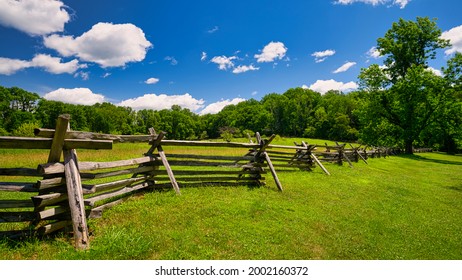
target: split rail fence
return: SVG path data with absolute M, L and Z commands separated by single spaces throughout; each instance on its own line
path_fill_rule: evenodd
M 282 186 L 269 156 L 266 150 L 275 136 L 265 140 L 257 134 L 258 144 L 236 143 L 165 140 L 163 131 L 157 135 L 153 129 L 148 136 L 125 137 L 74 131 L 69 131 L 70 115 L 61 115 L 57 121 L 56 130 L 36 129 L 35 134 L 40 138 L 8 137 L 0 137 L 0 148 L 29 149 L 50 149 L 47 163 L 41 164 L 36 168 L 0 168 L 0 176 L 12 176 L 16 179 L 31 177 L 29 182 L 0 182 L 0 192 L 21 192 L 20 199 L 15 196 L 2 195 L 0 202 L 0 223 L 7 223 L 13 226 L 0 232 L 1 235 L 13 238 L 32 234 L 45 235 L 63 229 L 74 234 L 74 247 L 86 250 L 89 246 L 87 219 L 101 217 L 102 211 L 126 200 L 129 196 L 140 192 L 157 188 L 172 187 L 180 195 L 180 187 L 199 185 L 264 185 L 268 169 L 281 192 Z M 78 160 L 76 149 L 112 149 L 113 141 L 147 142 L 150 146 L 144 156 L 138 158 L 108 162 L 82 162 Z M 162 146 L 200 147 L 205 150 L 211 147 L 224 147 L 242 151 L 240 156 L 198 154 L 196 148 L 193 153 L 169 154 L 168 159 Z M 16 199 L 2 199 L 14 196 Z
M 0 137 L 0 148 L 27 149 L 48 149 L 49 153 L 47 162 L 36 167 L 3 168 L 0 161 L 0 177 L 11 176 L 15 180 L 28 178 L 27 182 L 0 182 L 0 191 L 2 195 L 0 199 L 0 235 L 12 238 L 30 235 L 45 235 L 61 230 L 73 233 L 74 245 L 77 249 L 89 249 L 89 236 L 87 219 L 101 217 L 104 210 L 123 202 L 133 195 L 158 188 L 173 188 L 178 195 L 182 187 L 216 185 L 236 186 L 243 185 L 264 185 L 267 177 L 270 173 L 279 191 L 283 190 L 276 171 L 306 170 L 311 171 L 318 165 L 326 174 L 330 175 L 323 162 L 342 164 L 347 161 L 351 168 L 353 162 L 363 161 L 367 164 L 367 158 L 387 156 L 396 152 L 390 149 L 365 147 L 342 144 L 320 146 L 312 145 L 303 142 L 288 146 L 270 144 L 276 136 L 264 139 L 256 132 L 256 142 L 244 143 L 166 140 L 164 131 L 157 134 L 152 128 L 149 135 L 127 136 L 71 131 L 69 114 L 58 117 L 56 129 L 35 129 L 36 138 L 14 137 Z M 146 153 L 142 157 L 106 162 L 79 162 L 76 149 L 112 149 L 113 142 L 140 142 L 149 143 Z M 210 148 L 224 148 L 231 149 L 232 153 L 210 155 Z M 180 146 L 183 152 L 171 153 L 167 155 L 163 146 Z M 20 192 L 13 195 L 3 195 L 10 192 Z

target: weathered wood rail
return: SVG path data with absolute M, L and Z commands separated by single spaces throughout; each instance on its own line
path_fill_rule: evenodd
M 309 145 L 302 141 L 301 144 L 294 142 L 295 146 L 268 145 L 268 149 L 275 166 L 278 171 L 287 171 L 297 169 L 311 171 L 318 165 L 326 174 L 330 175 L 326 168 L 322 163 L 332 163 L 342 165 L 346 162 L 351 167 L 353 167 L 353 162 L 363 162 L 368 165 L 368 158 L 379 158 L 394 155 L 402 154 L 403 150 L 397 148 L 381 147 L 373 147 L 358 145 L 355 146 L 350 143 L 340 144 L 337 142 L 333 145 Z M 413 153 L 426 152 L 433 152 L 432 148 L 415 148 Z M 252 139 L 249 137 L 251 143 L 253 143 Z
M 309 145 L 303 141 L 299 144 L 294 141 L 294 146 L 274 145 L 268 145 L 269 150 L 268 153 L 275 164 L 274 165 L 278 171 L 300 170 L 311 171 L 318 165 L 327 175 L 331 175 L 330 174 L 320 161 L 315 153 L 316 145 Z

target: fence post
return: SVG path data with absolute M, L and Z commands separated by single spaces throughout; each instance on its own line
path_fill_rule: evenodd
M 55 132 L 53 137 L 52 146 L 50 150 L 49 156 L 48 159 L 48 163 L 52 163 L 59 162 L 61 158 L 61 156 L 63 149 L 66 132 L 68 129 L 70 121 L 70 115 L 66 114 L 64 114 L 59 116 L 57 120 Z
M 64 166 L 69 204 L 71 215 L 74 235 L 75 247 L 78 249 L 89 249 L 88 230 L 85 209 L 82 187 L 80 175 L 78 167 L 77 155 L 74 149 L 69 150 L 64 150 Z
M 276 172 L 269 156 L 267 152 L 266 153 L 266 148 L 267 148 L 276 135 L 273 134 L 267 141 L 263 141 L 259 133 L 257 131 L 256 135 L 257 141 L 260 146 L 260 147 L 256 154 L 256 158 L 263 154 L 264 159 L 265 159 L 272 174 L 274 180 L 277 186 L 280 191 L 283 191 L 282 185 L 280 182 Z
M 316 156 L 315 154 L 310 151 L 310 155 L 320 167 L 327 175 L 331 175 L 328 171 L 322 164 Z M 302 143 L 303 147 L 308 148 L 308 146 L 303 140 Z
M 166 133 L 161 131 L 153 141 L 152 145 L 148 152 L 145 154 L 149 156 L 152 155 L 153 151 L 157 148 L 158 153 L 170 179 L 172 186 L 177 194 L 180 195 L 181 193 L 179 187 L 169 163 L 161 145 L 161 142 L 164 137 Z M 153 137 L 156 136 L 155 130 L 151 127 L 150 132 Z
M 70 115 L 65 114 L 59 116 L 53 138 L 52 146 L 49 154 L 48 163 L 59 162 L 61 157 L 61 153 L 64 153 L 64 167 L 69 206 L 70 210 L 74 234 L 75 246 L 78 249 L 87 249 L 89 245 L 88 240 L 88 230 L 86 218 L 84 201 L 81 180 L 78 165 L 76 152 L 74 149 L 68 150 L 63 150 L 66 133 L 69 128 L 70 119 Z

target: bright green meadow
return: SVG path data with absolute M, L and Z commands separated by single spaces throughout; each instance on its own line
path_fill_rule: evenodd
M 277 173 L 285 191 L 279 192 L 270 174 L 266 176 L 268 185 L 260 187 L 198 187 L 182 188 L 180 197 L 171 189 L 148 192 L 131 198 L 127 201 L 104 212 L 102 218 L 89 220 L 91 235 L 90 250 L 77 252 L 72 245 L 72 239 L 62 234 L 42 239 L 32 238 L 16 241 L 0 240 L 0 259 L 218 259 L 288 259 L 383 259 L 388 260 L 417 259 L 462 259 L 462 156 L 451 156 L 439 153 L 424 153 L 411 156 L 398 156 L 368 159 L 368 165 L 360 161 L 351 168 L 346 163 L 342 166 L 326 163 L 325 167 L 330 171 L 331 176 L 325 175 L 318 166 L 314 172 L 298 171 Z M 138 157 L 150 148 L 145 144 L 115 144 L 113 151 L 78 151 L 80 160 L 105 161 Z M 33 167 L 46 161 L 47 151 L 0 150 L 0 167 Z M 163 147 L 166 153 L 194 153 L 196 148 Z M 236 153 L 236 150 L 214 150 L 209 148 L 201 151 L 213 154 Z M 277 144 L 293 144 L 294 139 L 279 139 Z M 2 199 L 9 199 L 16 194 L 1 192 Z M 0 177 L 0 181 L 13 179 Z M 246 154 L 244 149 L 236 154 Z

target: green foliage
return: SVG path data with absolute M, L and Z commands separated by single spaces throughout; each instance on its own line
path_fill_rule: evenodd
M 228 131 L 225 131 L 220 134 L 220 138 L 221 138 L 227 142 L 231 142 L 233 138 L 233 134 Z
M 16 129 L 20 127 L 22 123 L 28 122 L 32 122 L 36 120 L 34 115 L 36 108 L 36 104 L 40 97 L 36 93 L 31 93 L 17 87 L 5 88 L 0 86 L 0 127 L 9 132 L 11 132 Z
M 207 131 L 202 131 L 202 133 L 200 135 L 199 139 L 202 140 L 208 139 L 209 137 L 207 133 Z
M 390 76 L 393 83 L 407 75 L 408 69 L 414 66 L 422 66 L 426 68 L 428 65 L 428 60 L 436 58 L 437 49 L 442 49 L 450 45 L 448 40 L 441 39 L 442 30 L 437 27 L 436 20 L 431 20 L 427 17 L 417 17 L 416 21 L 408 21 L 401 19 L 397 22 L 392 24 L 392 27 L 386 32 L 385 36 L 377 40 L 378 45 L 378 49 L 381 55 L 386 56 L 384 63 L 387 68 L 386 71 Z
M 242 135 L 239 129 L 240 128 L 230 127 L 222 127 L 219 129 L 220 133 L 220 138 L 228 142 L 231 142 L 234 137 L 241 137 Z
M 242 137 L 251 137 L 255 136 L 255 132 L 249 129 L 244 129 L 242 132 Z
M 9 133 L 2 127 L 0 127 L 0 136 L 9 136 Z
M 34 129 L 36 128 L 40 128 L 41 126 L 39 122 L 29 122 L 21 124 L 17 129 L 15 129 L 12 134 L 12 135 L 16 136 L 25 137 L 34 137 Z
M 461 113 L 460 109 L 448 110 L 454 101 L 453 96 L 449 89 L 454 85 L 460 71 L 457 67 L 457 60 L 451 60 L 445 78 L 437 76 L 428 69 L 428 61 L 436 57 L 437 50 L 449 46 L 449 41 L 441 39 L 441 30 L 437 27 L 436 22 L 429 19 L 418 17 L 416 21 L 406 21 L 402 19 L 392 25 L 391 29 L 387 31 L 384 37 L 377 40 L 380 53 L 386 56 L 384 63 L 386 67 L 380 68 L 377 64 L 362 70 L 359 76 L 361 88 L 365 91 L 365 101 L 363 111 L 359 113 L 363 128 L 361 132 L 362 139 L 369 143 L 379 142 L 402 144 L 407 153 L 412 153 L 413 145 L 424 145 L 430 143 L 428 130 L 438 131 L 440 126 L 447 126 L 438 121 L 447 116 L 449 111 L 453 113 Z M 449 129 L 440 128 L 444 131 Z

